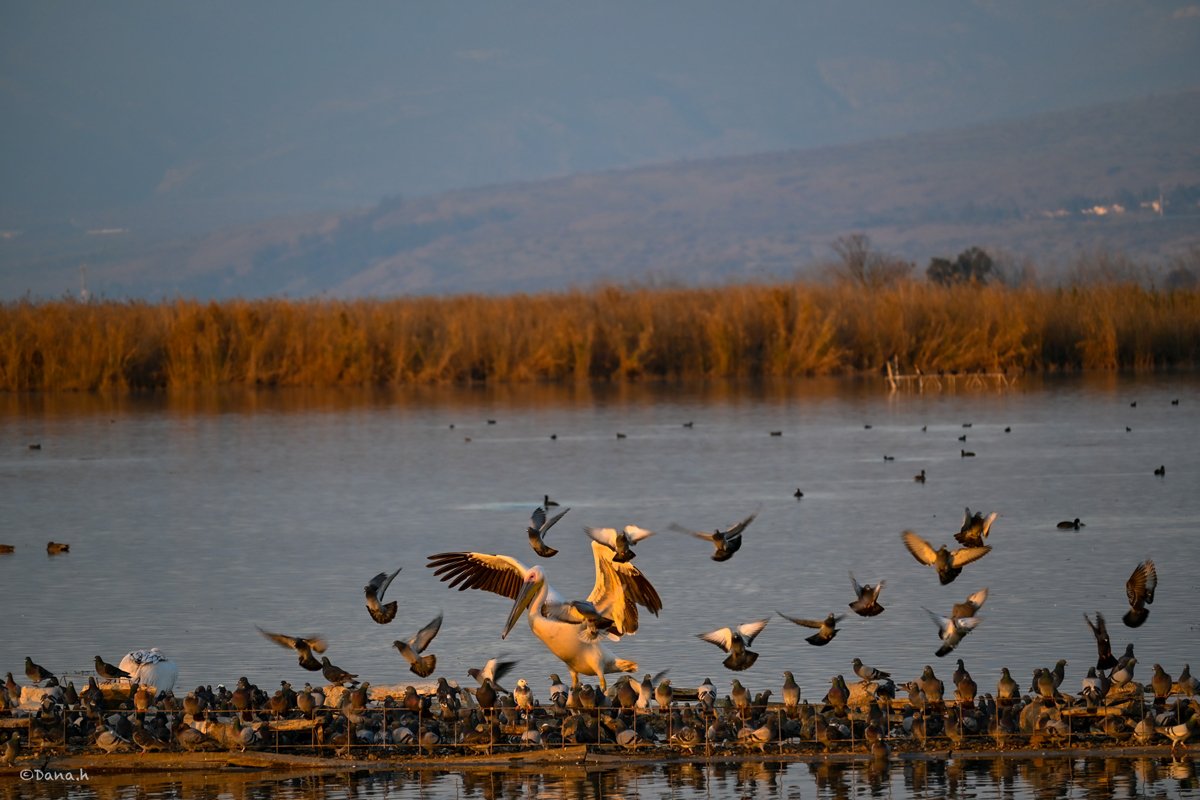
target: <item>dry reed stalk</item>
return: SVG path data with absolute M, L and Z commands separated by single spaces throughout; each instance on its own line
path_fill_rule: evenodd
M 784 377 L 880 370 L 892 358 L 907 372 L 1149 368 L 1196 365 L 1200 360 L 1200 289 L 1157 291 L 1129 283 L 1091 283 L 1067 289 L 962 285 L 947 287 L 904 281 L 867 291 L 855 286 L 795 283 L 704 288 L 640 288 L 604 286 L 591 290 L 504 297 L 471 296 L 377 300 L 236 300 L 219 303 L 184 300 L 154 304 L 135 302 L 17 301 L 0 305 L 0 389 L 11 391 L 127 389 L 229 385 L 264 386 L 348 386 L 485 381 L 530 382 L 706 377 Z

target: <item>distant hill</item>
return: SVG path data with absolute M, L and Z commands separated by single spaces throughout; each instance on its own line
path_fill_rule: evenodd
M 90 292 L 110 297 L 346 296 L 522 292 L 590 285 L 601 281 L 693 284 L 792 276 L 832 259 L 831 242 L 851 232 L 867 233 L 876 247 L 925 266 L 932 256 L 950 256 L 976 245 L 1013 262 L 1030 261 L 1044 274 L 1063 268 L 1081 253 L 1112 252 L 1150 263 L 1200 249 L 1200 90 L 944 132 L 914 135 L 857 145 L 688 162 L 461 191 L 420 198 L 395 197 L 367 209 L 277 220 L 182 241 L 153 241 L 122 231 L 29 231 L 0 241 L 0 295 L 56 296 L 79 289 L 82 265 Z

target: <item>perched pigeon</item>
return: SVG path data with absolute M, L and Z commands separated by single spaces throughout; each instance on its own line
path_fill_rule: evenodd
M 99 655 L 95 655 L 95 671 L 101 678 L 111 681 L 130 678 L 130 674 L 117 666 L 107 663 Z
M 346 683 L 357 684 L 357 675 L 350 673 L 331 663 L 327 656 L 323 656 L 321 660 L 322 666 L 322 672 L 325 678 L 332 684 L 341 685 Z

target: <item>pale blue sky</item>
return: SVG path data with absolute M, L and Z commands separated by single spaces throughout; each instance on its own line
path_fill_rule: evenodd
M 965 124 L 1196 86 L 1200 72 L 1200 3 L 1146 0 L 827 2 L 294 2 L 16 2 L 8 0 L 0 12 L 0 230 L 71 217 L 85 224 L 113 224 L 159 209 L 186 209 L 192 218 L 219 224 L 298 210 L 340 208 L 400 195 L 685 159 L 820 145 Z

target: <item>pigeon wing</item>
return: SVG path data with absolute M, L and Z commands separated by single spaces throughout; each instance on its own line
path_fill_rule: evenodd
M 986 587 L 968 596 L 967 602 L 975 606 L 976 609 L 981 608 L 984 604 L 988 596 L 988 590 Z
M 978 560 L 991 551 L 991 546 L 986 545 L 979 547 L 969 547 L 956 550 L 952 555 L 952 566 L 957 568 Z
M 724 628 L 713 631 L 696 635 L 701 639 L 717 646 L 727 652 L 731 649 L 733 636 L 731 628 Z
M 921 563 L 927 565 L 933 565 L 936 561 L 937 557 L 936 552 L 928 542 L 923 539 L 914 532 L 910 530 L 905 530 L 902 534 L 902 540 L 905 546 L 912 555 Z
M 417 653 L 423 652 L 433 640 L 439 631 L 443 620 L 443 616 L 440 612 L 431 622 L 424 627 L 410 640 L 413 647 Z
M 648 530 L 631 524 L 624 527 L 624 532 L 628 538 L 630 543 L 635 543 L 654 535 L 654 531 Z
M 1142 603 L 1151 603 L 1157 583 L 1157 576 L 1155 567 L 1152 561 L 1147 560 L 1137 566 L 1126 583 L 1127 598 L 1131 606 L 1136 606 Z
M 803 619 L 789 616 L 777 611 L 778 615 L 798 625 L 818 629 L 822 627 L 825 622 L 822 620 Z
M 568 506 L 557 514 L 549 519 L 542 527 L 543 534 L 556 524 L 570 509 Z
M 584 527 L 584 530 L 591 539 L 615 551 L 617 547 L 616 542 L 617 531 L 612 528 L 602 528 Z
M 765 618 L 739 625 L 737 629 L 739 634 L 746 640 L 747 645 L 751 644 L 756 636 L 763 630 L 769 621 L 769 619 Z
M 757 516 L 758 511 L 757 510 L 741 521 L 733 525 L 725 532 L 727 536 L 734 535 L 742 533 Z
M 382 602 L 386 592 L 390 585 L 402 568 L 396 568 L 398 569 L 389 575 L 385 573 L 381 573 L 372 580 L 371 585 L 376 586 L 376 598 Z
M 668 527 L 674 531 L 687 534 L 711 542 L 717 541 L 715 534 L 689 529 L 672 522 Z

